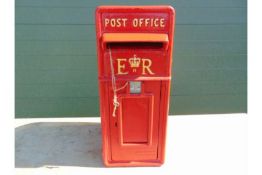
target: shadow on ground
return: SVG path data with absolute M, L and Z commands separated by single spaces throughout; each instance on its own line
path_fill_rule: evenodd
M 76 123 L 43 122 L 39 123 L 34 123 L 18 127 L 15 130 L 15 168 L 29 168 L 45 166 L 70 166 L 93 167 L 103 167 L 101 156 L 101 134 L 100 123 Z

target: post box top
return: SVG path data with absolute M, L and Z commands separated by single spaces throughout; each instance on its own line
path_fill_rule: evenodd
M 97 29 L 101 31 L 101 33 L 107 32 L 110 33 L 110 32 L 114 33 L 127 32 L 156 33 L 164 33 L 171 34 L 173 27 L 175 17 L 175 11 L 173 7 L 169 6 L 98 6 L 96 10 L 96 17 Z
M 113 11 L 126 12 L 126 10 L 134 10 L 138 12 L 144 12 L 145 10 L 148 11 L 170 11 L 172 13 L 176 10 L 171 6 L 167 5 L 163 5 L 155 6 L 157 5 L 141 6 L 122 6 L 104 5 L 102 6 L 97 6 L 97 12 L 103 11 L 107 10 L 105 11 Z
M 164 79 L 170 79 L 171 72 L 172 54 L 175 18 L 175 10 L 170 6 L 99 6 L 96 10 L 96 32 L 99 66 L 99 77 L 107 79 L 111 75 L 110 66 L 115 70 L 117 79 L 123 78 L 126 79 L 143 78 L 150 79 L 155 78 L 159 80 L 161 76 Z M 110 63 L 109 60 L 113 60 Z

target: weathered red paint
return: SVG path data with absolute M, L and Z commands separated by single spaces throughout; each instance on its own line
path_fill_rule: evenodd
M 175 12 L 173 8 L 169 6 L 99 6 L 96 11 L 97 50 L 98 58 L 98 71 L 100 98 L 100 107 L 102 130 L 102 135 L 103 159 L 106 166 L 159 166 L 164 163 L 165 151 L 166 128 L 169 103 L 173 41 L 175 18 Z M 109 49 L 111 50 L 117 88 L 124 87 L 116 93 L 120 105 L 116 110 L 116 117 L 112 115 L 114 108 L 113 102 L 114 94 L 112 88 L 110 61 L 110 54 Z M 141 93 L 130 93 L 130 81 L 136 81 L 141 82 Z M 128 81 L 129 85 L 124 86 Z

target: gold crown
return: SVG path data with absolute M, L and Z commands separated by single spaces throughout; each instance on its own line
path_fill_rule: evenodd
M 135 54 L 133 58 L 129 58 L 129 63 L 131 67 L 131 68 L 135 68 L 139 67 L 141 59 L 136 57 L 136 56 Z

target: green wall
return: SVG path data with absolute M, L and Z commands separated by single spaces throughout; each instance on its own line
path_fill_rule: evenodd
M 145 5 L 170 4 L 176 8 L 175 52 L 174 57 L 172 91 L 170 109 L 170 114 L 230 113 L 247 112 L 247 0 L 179 0 L 175 1 L 137 0 L 126 2 L 122 0 L 106 1 L 99 0 L 95 1 L 87 0 L 16 0 L 15 6 L 15 53 L 16 57 L 15 70 L 15 80 L 16 86 L 15 91 L 16 117 L 51 117 L 74 116 L 99 116 L 98 100 L 96 44 L 95 38 L 94 13 L 96 5 L 118 4 L 123 5 Z

